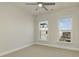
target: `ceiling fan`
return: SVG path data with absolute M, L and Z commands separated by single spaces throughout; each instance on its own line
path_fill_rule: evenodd
M 47 11 L 49 10 L 44 6 L 49 5 L 55 5 L 55 3 L 51 2 L 29 2 L 25 4 L 28 5 L 37 5 L 38 7 L 42 7 L 43 8 Z M 38 10 L 38 8 L 34 9 L 37 10 Z

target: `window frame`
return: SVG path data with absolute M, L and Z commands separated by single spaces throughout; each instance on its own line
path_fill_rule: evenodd
M 40 21 L 39 20 L 39 41 L 48 41 L 48 37 L 47 35 L 47 40 L 44 40 L 40 38 L 41 37 L 40 30 L 40 22 L 46 21 L 47 21 L 48 24 L 48 20 L 42 20 Z
M 60 17 L 57 22 L 57 29 L 58 27 L 57 34 L 58 39 L 57 37 L 58 42 L 67 43 L 72 43 L 72 37 L 73 31 L 72 33 L 73 27 L 73 23 L 72 19 L 73 21 L 72 17 L 68 17 L 70 16 L 66 17 Z M 68 31 L 71 32 L 70 36 L 71 34 L 70 40 L 71 42 L 62 41 L 58 40 L 61 38 L 60 37 L 59 31 L 62 31 L 60 30 L 58 24 L 59 26 L 59 22 L 62 18 L 63 20 L 65 18 L 70 18 L 71 22 L 71 30 Z

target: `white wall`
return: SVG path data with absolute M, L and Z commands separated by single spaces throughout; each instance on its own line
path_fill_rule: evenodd
M 18 48 L 33 42 L 33 34 L 34 30 L 33 21 L 33 16 L 28 13 L 24 10 L 13 5 L 9 3 L 0 3 L 0 53 L 1 53 L 14 49 Z
M 36 31 L 35 35 L 36 37 L 35 38 L 37 39 L 35 39 L 37 43 L 44 44 L 48 44 L 53 46 L 53 45 L 61 47 L 70 48 L 75 48 L 79 49 L 79 7 L 71 7 L 73 8 L 64 9 L 55 11 L 55 12 L 41 15 L 37 16 L 36 20 L 35 21 L 35 26 L 36 24 L 35 29 L 35 33 Z M 71 17 L 73 21 L 73 23 L 72 27 L 73 25 L 72 30 L 73 28 L 72 33 L 72 40 L 71 38 L 72 42 L 73 43 L 69 43 L 59 42 L 57 37 L 58 37 L 57 23 L 57 22 L 61 17 L 65 17 L 63 16 L 67 17 Z M 39 21 L 41 21 L 42 20 L 48 20 L 49 30 L 49 36 L 48 40 L 50 41 L 47 42 L 39 40 L 39 27 L 38 29 L 39 24 L 38 26 Z

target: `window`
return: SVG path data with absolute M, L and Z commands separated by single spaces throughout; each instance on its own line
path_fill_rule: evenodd
M 59 19 L 58 24 L 59 36 L 59 41 L 71 42 L 71 36 L 72 24 L 72 19 L 69 17 L 66 17 Z
M 48 21 L 41 21 L 40 24 L 40 39 L 46 41 L 47 41 L 48 35 Z

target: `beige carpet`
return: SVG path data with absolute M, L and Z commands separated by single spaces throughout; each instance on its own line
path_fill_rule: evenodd
M 58 48 L 54 48 L 40 45 L 33 45 L 33 46 L 26 48 L 23 49 L 9 54 L 2 57 L 79 57 L 79 52 L 75 51 L 72 51 Z

